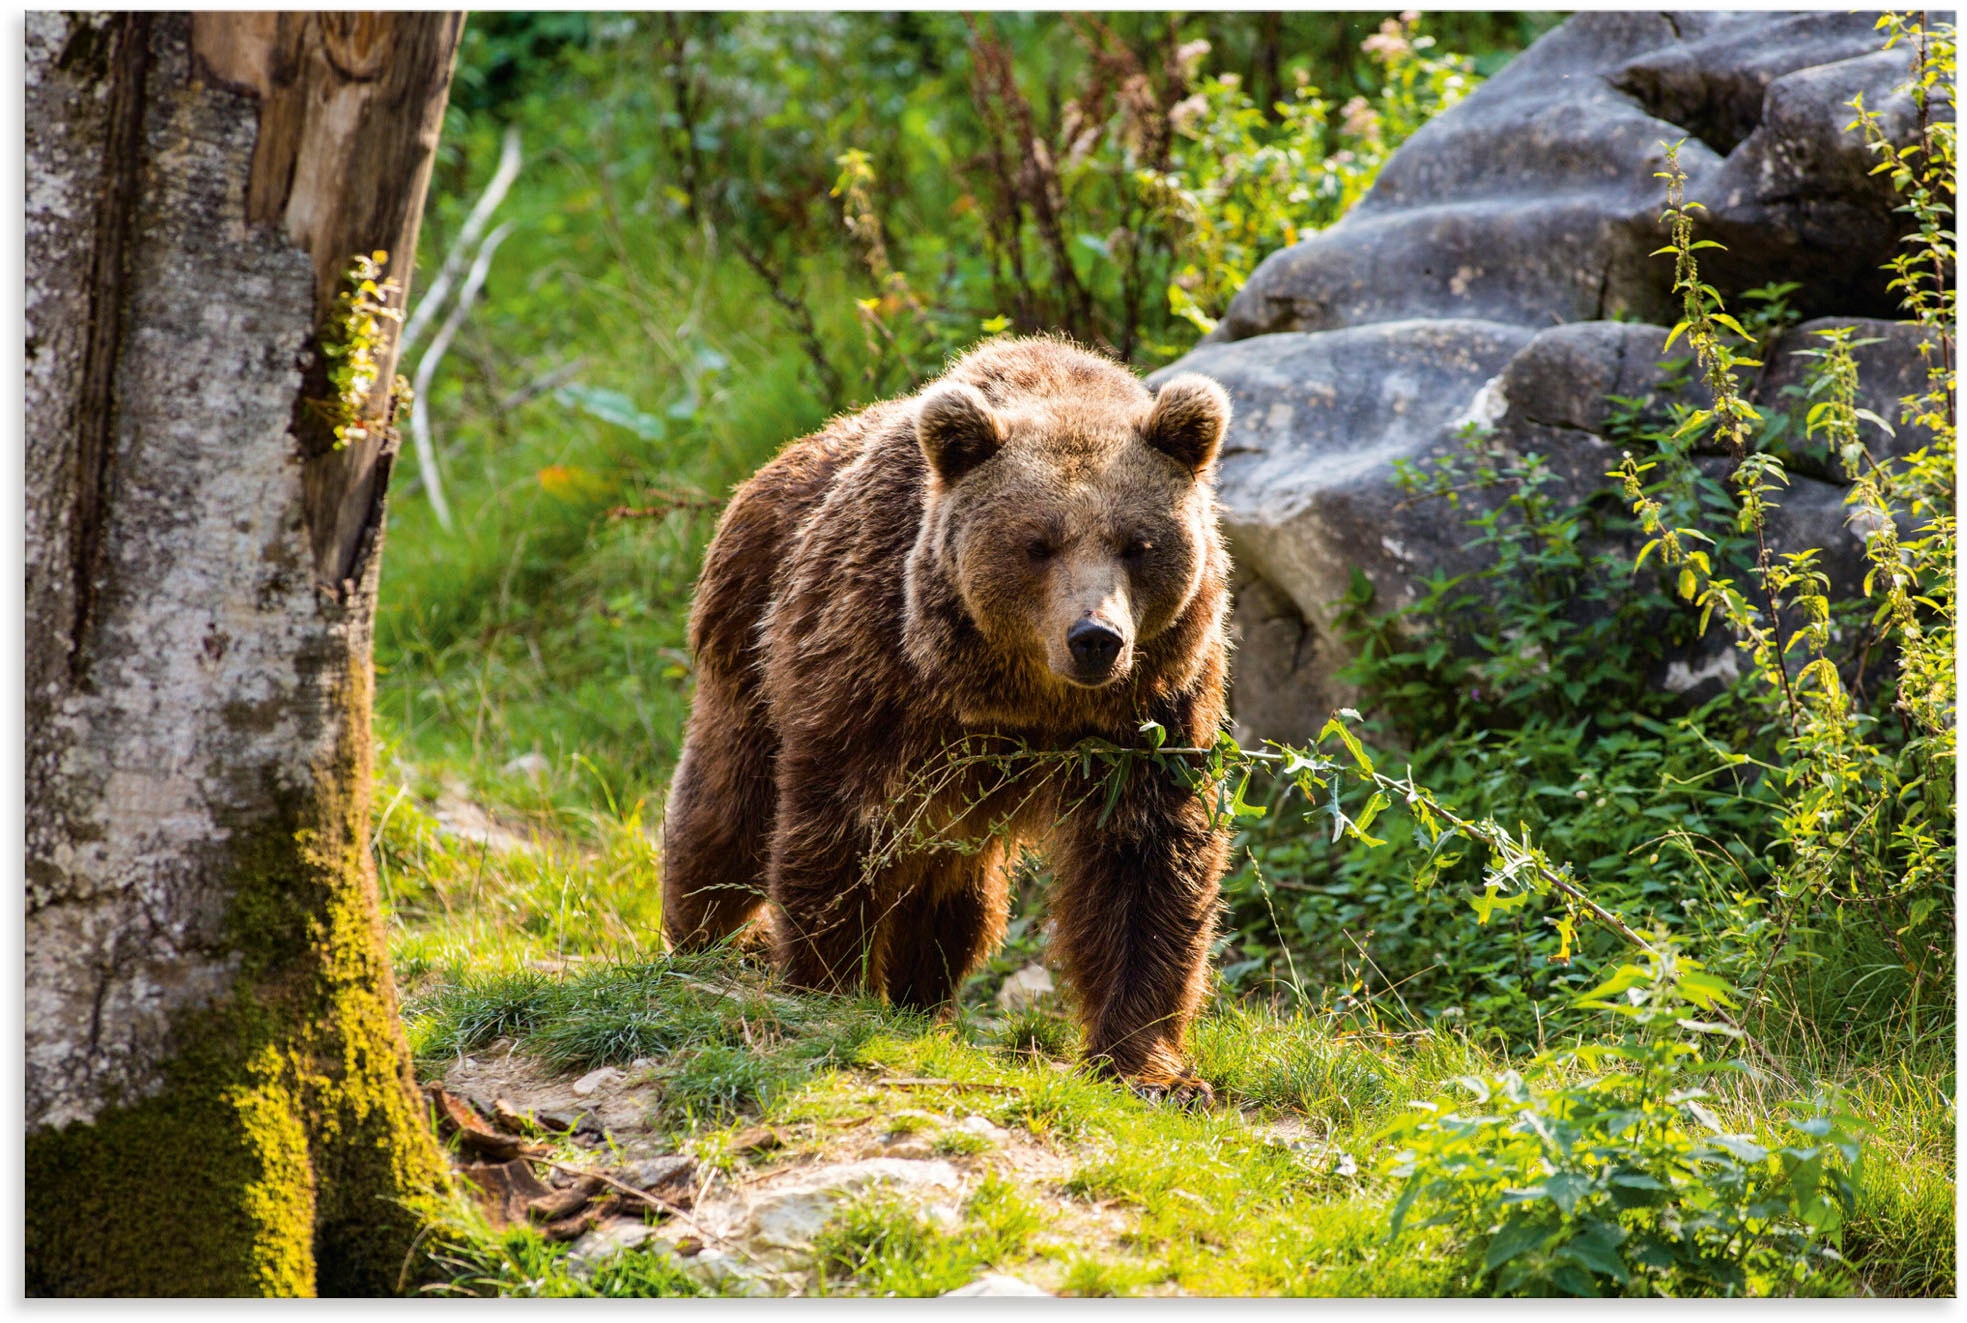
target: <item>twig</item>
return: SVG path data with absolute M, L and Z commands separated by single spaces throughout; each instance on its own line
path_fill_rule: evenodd
M 578 374 L 588 363 L 586 356 L 578 356 L 519 387 L 500 400 L 495 407 L 497 412 L 506 413 L 516 409 L 540 395 L 551 391 L 564 384 Z
M 604 1173 L 574 1166 L 545 1158 L 533 1158 L 542 1164 L 561 1172 L 583 1178 L 593 1178 L 618 1192 L 640 1200 L 688 1224 L 707 1238 L 729 1245 L 737 1243 L 712 1231 L 680 1207 Z
M 1397 502 L 1392 508 L 1394 512 L 1401 512 L 1427 501 L 1468 492 L 1480 491 L 1507 484 L 1508 479 L 1501 477 L 1492 477 L 1416 493 Z
M 931 1088 L 935 1087 L 1001 1093 L 1020 1093 L 1024 1091 L 1020 1086 L 958 1081 L 948 1079 L 920 1077 L 879 1078 L 875 1083 L 884 1087 L 909 1088 Z
M 680 509 L 697 510 L 713 510 L 721 507 L 722 501 L 697 493 L 676 493 L 653 488 L 650 494 L 657 498 L 657 503 L 642 507 L 620 506 L 610 508 L 606 515 L 610 520 L 652 518 L 658 518 Z
M 448 533 L 452 528 L 451 512 L 443 492 L 428 420 L 427 392 L 431 378 L 474 304 L 486 278 L 492 258 L 500 245 L 513 229 L 513 222 L 506 222 L 489 234 L 478 252 L 456 301 L 429 349 L 419 361 L 413 383 L 414 400 L 411 413 L 410 428 L 425 489 L 440 526 Z
M 506 129 L 499 164 L 492 179 L 468 216 L 429 291 L 419 299 L 399 340 L 399 360 L 408 358 L 412 348 L 430 320 L 444 303 L 466 262 L 466 254 L 472 252 L 492 214 L 516 179 L 522 165 L 521 140 L 515 125 Z
M 844 386 L 837 370 L 828 356 L 815 326 L 810 309 L 804 300 L 785 288 L 783 273 L 774 268 L 760 252 L 734 231 L 730 240 L 733 248 L 766 288 L 767 295 L 791 317 L 802 347 L 817 373 L 830 405 L 837 405 L 845 400 Z

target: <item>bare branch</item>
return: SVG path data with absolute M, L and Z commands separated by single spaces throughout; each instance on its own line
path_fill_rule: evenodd
M 466 319 L 481 290 L 494 254 L 513 228 L 513 222 L 506 222 L 493 231 L 481 246 L 455 303 L 430 348 L 419 361 L 413 383 L 414 398 L 410 421 L 410 429 L 425 489 L 440 526 L 448 533 L 452 528 L 451 512 L 443 492 L 429 427 L 426 397 L 434 372 Z
M 516 126 L 506 129 L 499 164 L 492 179 L 468 216 L 430 289 L 417 302 L 399 340 L 399 360 L 406 359 L 432 317 L 441 309 L 467 260 L 466 255 L 474 250 L 491 216 L 518 176 L 522 163 L 520 135 Z

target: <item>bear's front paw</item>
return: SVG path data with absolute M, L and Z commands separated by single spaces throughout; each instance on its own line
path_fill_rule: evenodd
M 1187 1111 L 1205 1111 L 1214 1107 L 1216 1101 L 1212 1087 L 1199 1076 L 1184 1073 L 1153 1078 L 1133 1078 L 1128 1081 L 1129 1086 L 1136 1095 L 1152 1103 L 1173 1105 Z

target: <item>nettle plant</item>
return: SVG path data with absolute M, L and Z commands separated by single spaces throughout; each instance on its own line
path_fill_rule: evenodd
M 1824 1098 L 1798 1108 L 1774 1140 L 1732 1130 L 1710 1109 L 1704 1079 L 1747 1068 L 1737 1060 L 1713 1060 L 1707 1045 L 1740 1039 L 1740 1030 L 1714 1016 L 1731 1004 L 1728 986 L 1693 960 L 1664 948 L 1647 948 L 1640 963 L 1622 965 L 1578 1002 L 1621 1026 L 1617 1038 L 1539 1055 L 1524 1073 L 1454 1081 L 1463 1096 L 1423 1101 L 1381 1135 L 1396 1148 L 1386 1167 L 1401 1189 L 1391 1212 L 1390 1239 L 1426 1226 L 1453 1225 L 1477 1240 L 1476 1289 L 1509 1294 L 1772 1294 L 1794 1289 L 1820 1273 L 1838 1280 L 1840 1231 L 1855 1204 L 1860 1154 L 1855 1122 Z
M 1951 268 L 1952 120 L 1923 107 L 1951 89 L 1952 31 L 1887 16 L 1892 42 L 1912 42 L 1922 125 L 1913 145 L 1894 151 L 1860 101 L 1857 120 L 1912 217 L 1905 253 L 1887 269 L 1925 343 L 1929 380 L 1890 421 L 1858 406 L 1854 331 L 1826 330 L 1800 397 L 1773 409 L 1750 404 L 1739 381 L 1766 339 L 1792 322 L 1789 283 L 1746 292 L 1752 310 L 1736 319 L 1698 272 L 1694 217 L 1677 163 L 1669 164 L 1667 226 L 1683 310 L 1652 398 L 1615 401 L 1610 437 L 1628 447 L 1613 499 L 1564 504 L 1546 460 L 1469 435 L 1462 455 L 1402 475 L 1410 499 L 1456 503 L 1470 491 L 1503 492 L 1471 521 L 1490 564 L 1471 576 L 1429 579 L 1416 604 L 1377 618 L 1363 577 L 1342 605 L 1359 655 L 1348 675 L 1430 783 L 1473 817 L 1501 816 L 1591 877 L 1593 895 L 1637 924 L 1667 926 L 1762 999 L 1823 957 L 1802 935 L 1831 928 L 1837 945 L 1868 929 L 1883 951 L 1858 981 L 1892 1010 L 1858 1019 L 1912 1035 L 1945 1023 L 1952 1010 L 1954 416 Z M 1299 944 L 1343 928 L 1375 930 L 1380 964 L 1411 984 L 1407 997 L 1461 993 L 1503 1028 L 1546 1017 L 1534 1000 L 1579 977 L 1562 919 L 1503 908 L 1503 930 L 1451 943 L 1447 915 L 1404 901 L 1404 863 L 1356 844 L 1341 851 L 1260 829 L 1248 838 L 1254 862 L 1230 886 L 1240 939 L 1255 948 L 1273 905 L 1266 873 L 1288 888 Z M 1776 554 L 1767 530 L 1789 480 L 1785 457 L 1841 470 L 1870 565 L 1859 597 L 1835 600 L 1816 549 Z M 1665 652 L 1719 628 L 1747 665 L 1727 691 L 1690 713 L 1657 685 Z M 1466 894 L 1479 876 L 1466 856 L 1457 868 L 1421 870 Z M 1427 833 L 1395 829 L 1401 845 L 1437 850 Z M 1289 879 L 1290 870 L 1324 873 L 1315 887 Z M 1485 925 L 1498 906 L 1469 895 Z M 1855 987 L 1829 997 L 1849 1009 Z
M 1895 152 L 1859 99 L 1858 120 L 1916 224 L 1891 282 L 1924 337 L 1927 389 L 1902 401 L 1899 423 L 1925 434 L 1928 442 L 1901 456 L 1873 451 L 1895 433 L 1889 421 L 1857 406 L 1856 340 L 1848 327 L 1825 331 L 1808 387 L 1807 436 L 1825 443 L 1852 483 L 1846 498 L 1870 563 L 1862 588 L 1871 610 L 1856 666 L 1841 665 L 1833 605 L 1815 549 L 1774 555 L 1766 538 L 1769 513 L 1789 479 L 1780 458 L 1751 448 L 1762 414 L 1743 398 L 1738 373 L 1754 365 L 1751 334 L 1723 310 L 1717 291 L 1699 279 L 1693 217 L 1675 152 L 1668 152 L 1668 221 L 1684 315 L 1673 336 L 1687 335 L 1714 405 L 1688 414 L 1658 458 L 1644 464 L 1628 454 L 1617 473 L 1648 540 L 1640 560 L 1655 553 L 1675 572 L 1678 594 L 1700 608 L 1700 625 L 1725 621 L 1780 723 L 1776 762 L 1760 766 L 1783 790 L 1776 819 L 1783 932 L 1814 903 L 1869 913 L 1910 979 L 1909 1018 L 1915 1027 L 1922 999 L 1949 1005 L 1953 978 L 1955 477 L 1952 246 L 1942 218 L 1952 214 L 1953 135 L 1951 122 L 1923 123 L 1919 141 Z M 1748 575 L 1732 575 L 1709 554 L 1715 538 L 1698 524 L 1681 524 L 1645 486 L 1650 469 L 1683 465 L 1694 444 L 1718 440 L 1735 460 L 1736 531 L 1754 540 L 1756 559 Z M 1917 94 L 1941 68 L 1951 105 L 1952 31 L 1942 27 L 1910 29 L 1919 45 L 1912 88 Z M 1896 684 L 1875 686 L 1869 702 L 1857 685 L 1872 654 L 1897 658 Z M 1887 15 L 1895 43 L 1909 31 L 1903 20 Z
M 1229 302 L 1265 256 L 1337 221 L 1365 194 L 1394 150 L 1426 122 L 1464 98 L 1479 83 L 1466 57 L 1435 52 L 1436 39 L 1420 32 L 1417 12 L 1386 19 L 1362 47 L 1380 75 L 1377 95 L 1354 97 L 1336 108 L 1302 75 L 1289 100 L 1277 101 L 1268 117 L 1233 73 L 1200 77 L 1191 94 L 1168 112 L 1175 132 L 1168 169 L 1136 168 L 1134 182 L 1183 241 L 1166 289 L 1169 309 L 1205 334 L 1213 330 Z

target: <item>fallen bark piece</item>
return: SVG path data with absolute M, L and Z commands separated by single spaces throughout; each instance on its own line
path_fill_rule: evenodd
M 528 1211 L 533 1221 L 547 1223 L 556 1222 L 584 1209 L 607 1185 L 597 1177 L 585 1176 L 577 1178 L 565 1188 L 551 1191 L 533 1201 Z
M 522 1112 L 506 1098 L 495 1098 L 492 1107 L 492 1119 L 499 1128 L 515 1135 L 526 1135 L 535 1127 L 546 1128 L 543 1122 L 529 1112 Z
M 445 1137 L 456 1136 L 461 1146 L 496 1162 L 506 1162 L 519 1157 L 533 1155 L 536 1151 L 519 1138 L 493 1130 L 469 1103 L 440 1086 L 432 1085 L 425 1091 L 436 1113 L 439 1133 Z
M 596 1226 L 597 1218 L 591 1213 L 585 1210 L 575 1214 L 540 1226 L 539 1231 L 542 1238 L 551 1243 L 562 1243 L 579 1239 Z
M 521 1159 L 499 1163 L 476 1163 L 463 1166 L 458 1172 L 475 1188 L 477 1200 L 494 1226 L 501 1228 L 527 1220 L 529 1207 L 537 1201 L 551 1196 L 552 1192 L 538 1180 L 528 1163 Z

